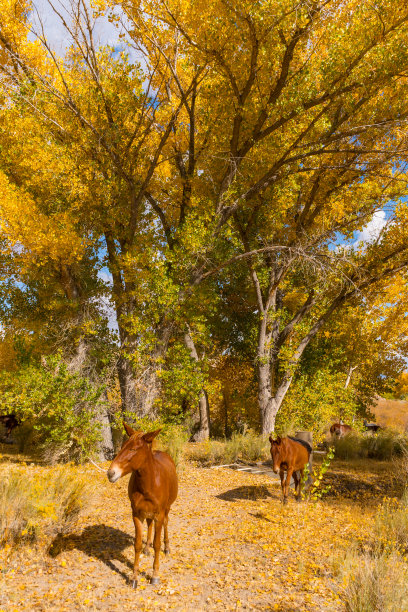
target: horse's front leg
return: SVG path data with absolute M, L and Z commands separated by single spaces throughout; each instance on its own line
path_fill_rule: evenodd
M 140 554 L 142 550 L 142 523 L 137 516 L 133 516 L 133 520 L 135 528 L 135 539 L 134 543 L 135 553 L 133 575 L 133 580 L 132 585 L 135 589 L 137 586 L 139 567 L 139 562 Z
M 154 553 L 153 573 L 151 581 L 151 585 L 156 585 L 160 583 L 159 575 L 160 555 L 160 551 L 161 533 L 162 527 L 165 517 L 161 516 L 157 519 L 155 519 L 155 530 L 153 543 Z
M 150 553 L 150 547 L 152 547 L 152 535 L 153 523 L 153 519 L 149 518 L 146 519 L 147 523 L 147 536 L 146 545 L 143 551 L 145 555 L 149 555 Z
M 293 469 L 288 468 L 287 473 L 286 480 L 284 484 L 284 496 L 283 503 L 286 504 L 288 499 L 289 487 L 291 479 L 293 473 Z
M 279 477 L 280 475 L 282 493 L 283 495 L 283 503 L 285 503 L 285 493 L 284 476 L 284 470 L 280 468 Z

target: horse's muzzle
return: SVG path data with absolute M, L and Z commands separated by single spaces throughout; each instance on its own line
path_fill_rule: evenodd
M 109 469 L 107 472 L 107 476 L 110 482 L 113 483 L 117 481 L 120 477 L 121 476 L 121 472 L 116 468 L 112 469 Z

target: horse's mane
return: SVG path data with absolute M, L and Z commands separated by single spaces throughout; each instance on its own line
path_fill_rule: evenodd
M 312 448 L 310 444 L 307 441 L 292 437 L 293 436 L 288 436 L 289 439 L 295 442 L 302 444 L 308 451 L 309 455 L 311 454 L 313 449 Z

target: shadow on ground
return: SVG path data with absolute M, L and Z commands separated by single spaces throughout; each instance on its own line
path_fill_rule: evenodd
M 88 526 L 84 529 L 80 535 L 73 534 L 63 535 L 61 534 L 56 537 L 50 546 L 49 553 L 54 558 L 63 552 L 76 549 L 81 551 L 90 557 L 93 557 L 101 561 L 110 569 L 124 578 L 129 583 L 129 576 L 113 562 L 118 561 L 126 567 L 132 570 L 133 566 L 129 559 L 125 556 L 124 552 L 129 546 L 133 546 L 134 538 L 121 530 L 101 524 Z
M 271 493 L 270 493 L 265 485 L 255 486 L 257 485 L 252 485 L 248 486 L 243 486 L 226 491 L 216 496 L 219 499 L 226 501 L 233 501 L 242 500 L 248 499 L 256 501 L 272 497 Z

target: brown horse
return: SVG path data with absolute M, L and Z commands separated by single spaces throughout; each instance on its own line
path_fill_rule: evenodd
M 170 456 L 164 452 L 152 450 L 152 442 L 161 430 L 145 433 L 136 431 L 124 423 L 124 427 L 129 437 L 111 464 L 107 474 L 109 481 L 115 482 L 124 475 L 131 473 L 128 489 L 128 493 L 131 504 L 135 531 L 135 553 L 133 577 L 133 587 L 136 588 L 139 568 L 139 559 L 142 548 L 142 523 L 146 519 L 148 528 L 147 541 L 143 552 L 149 555 L 149 546 L 152 546 L 152 525 L 154 520 L 155 530 L 153 544 L 154 552 L 153 575 L 151 581 L 153 585 L 159 584 L 159 559 L 160 553 L 161 531 L 164 525 L 164 536 L 165 554 L 169 554 L 168 523 L 168 515 L 172 504 L 177 497 L 178 483 L 175 465 Z
M 305 465 L 309 462 L 310 455 L 312 451 L 311 447 L 307 442 L 288 437 L 283 438 L 279 437 L 275 440 L 270 436 L 271 449 L 270 449 L 273 462 L 273 467 L 275 474 L 279 471 L 283 496 L 283 504 L 287 503 L 290 482 L 293 474 L 295 485 L 295 493 L 298 501 L 301 501 L 301 488 Z M 284 472 L 288 472 L 284 483 Z
M 0 415 L 0 423 L 2 423 L 6 429 L 6 431 L 5 438 L 8 439 L 11 433 L 11 431 L 21 424 L 20 423 L 15 414 L 11 414 L 7 415 Z
M 352 431 L 352 427 L 348 425 L 341 423 L 334 423 L 330 428 L 330 432 L 333 437 L 338 437 L 338 438 L 342 437 L 346 435 Z

